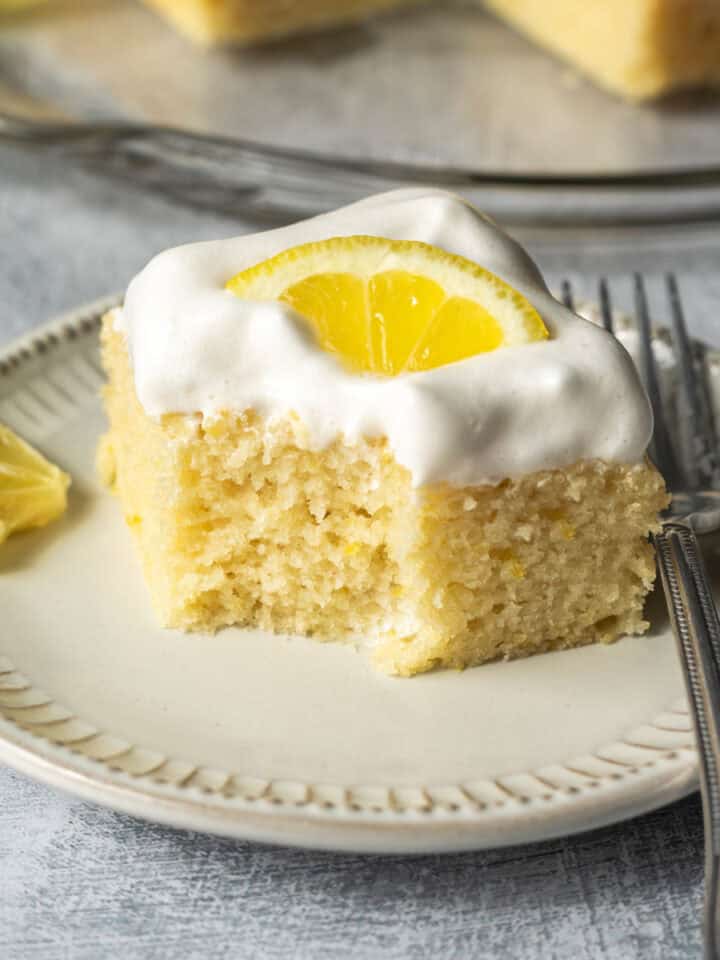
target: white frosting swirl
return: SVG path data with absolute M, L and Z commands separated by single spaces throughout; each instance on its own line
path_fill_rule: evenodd
M 200 412 L 210 418 L 220 410 L 254 409 L 269 419 L 295 411 L 307 426 L 312 443 L 321 448 L 341 433 L 350 441 L 363 436 L 386 436 L 397 460 L 411 471 L 414 485 L 442 481 L 458 486 L 482 484 L 592 458 L 632 464 L 643 457 L 652 429 L 651 411 L 631 359 L 621 345 L 597 326 L 572 314 L 550 295 L 535 264 L 519 246 L 461 198 L 437 189 L 414 188 L 378 195 L 328 214 L 277 230 L 226 240 L 187 245 L 160 253 L 131 283 L 115 324 L 127 333 L 138 398 L 148 415 Z M 524 293 L 542 315 L 551 339 L 531 345 L 503 348 L 433 370 L 387 378 L 353 374 L 317 346 L 302 319 L 286 304 L 242 301 L 224 288 L 227 281 L 239 271 L 302 242 L 355 234 L 424 241 L 483 265 Z

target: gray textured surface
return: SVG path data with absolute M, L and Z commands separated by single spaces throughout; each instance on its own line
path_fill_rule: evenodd
M 317 958 L 566 958 L 575 960 L 698 957 L 702 862 L 702 834 L 699 802 L 696 796 L 650 816 L 569 840 L 482 854 L 401 859 L 330 855 L 259 847 L 154 827 L 66 797 L 0 767 L 0 955 L 4 958 L 174 958 L 178 957 Z M 122 286 L 153 251 L 181 241 L 240 232 L 237 221 L 171 206 L 40 158 L 0 149 L 0 343 L 41 322 L 51 314 Z

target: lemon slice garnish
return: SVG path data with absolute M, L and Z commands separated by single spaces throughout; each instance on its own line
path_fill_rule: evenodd
M 7 427 L 0 423 L 0 544 L 13 532 L 45 525 L 64 512 L 67 502 L 66 492 L 70 482 L 69 476 L 49 461 Z
M 424 243 L 354 235 L 305 244 L 285 251 L 234 276 L 226 287 L 242 299 L 286 302 L 309 323 L 322 349 L 337 355 L 350 370 L 391 376 L 407 372 L 425 371 L 501 347 L 532 343 L 548 338 L 548 331 L 538 312 L 523 295 L 493 273 L 468 260 Z

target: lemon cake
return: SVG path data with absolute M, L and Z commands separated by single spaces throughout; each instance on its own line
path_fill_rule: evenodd
M 237 239 L 183 246 L 158 255 L 131 283 L 123 307 L 105 317 L 103 339 L 109 430 L 98 453 L 102 472 L 119 496 L 162 625 L 207 632 L 233 624 L 364 645 L 380 669 L 400 676 L 602 641 L 646 630 L 642 603 L 654 579 L 654 560 L 648 538 L 667 499 L 661 478 L 644 456 L 652 427 L 650 409 L 630 357 L 613 337 L 552 299 L 536 267 L 522 249 L 459 197 L 419 187 L 387 193 L 293 226 Z
M 602 85 L 619 94 L 635 99 L 652 98 L 676 89 L 720 84 L 720 3 L 716 0 L 584 0 L 580 3 L 576 0 L 485 0 L 488 7 L 536 41 L 573 63 Z
M 720 2 L 714 0 L 537 0 L 477 0 L 535 41 L 572 63 L 608 89 L 632 99 L 652 98 L 680 88 L 720 84 Z M 419 0 L 274 0 L 145 0 L 194 40 L 201 43 L 250 43 L 296 32 L 339 24 Z

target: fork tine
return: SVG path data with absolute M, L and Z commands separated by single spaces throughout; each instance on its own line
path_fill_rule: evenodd
M 678 361 L 680 384 L 678 403 L 678 423 L 682 455 L 691 489 L 697 489 L 705 481 L 712 483 L 716 457 L 714 431 L 709 411 L 703 401 L 700 374 L 693 351 L 693 347 L 688 333 L 677 280 L 673 273 L 668 273 L 665 278 L 671 313 L 673 343 Z
M 635 273 L 634 279 L 635 307 L 640 338 L 640 348 L 641 370 L 654 415 L 654 430 L 650 450 L 650 454 L 670 489 L 682 489 L 682 481 L 670 439 L 666 421 L 656 362 L 652 346 L 652 332 L 647 299 L 644 282 L 641 274 Z
M 606 277 L 602 277 L 599 282 L 599 298 L 602 318 L 605 329 L 610 333 L 614 333 L 614 328 L 611 302 L 608 282 Z
M 563 279 L 561 286 L 561 293 L 562 301 L 566 308 L 574 312 L 574 298 L 571 284 L 568 279 Z

